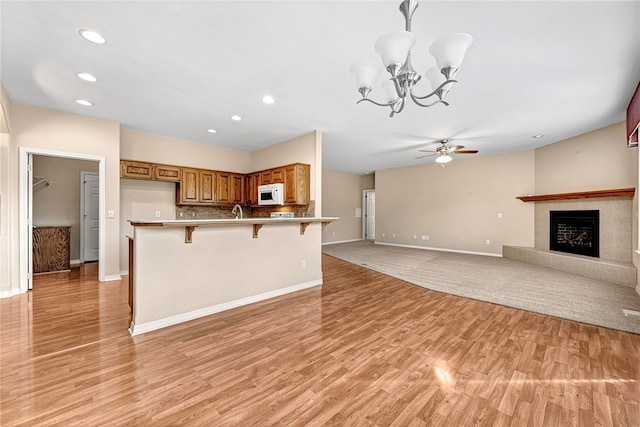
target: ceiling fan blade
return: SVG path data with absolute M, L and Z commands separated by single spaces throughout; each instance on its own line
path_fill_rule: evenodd
M 433 153 L 435 154 L 429 154 L 421 156 L 415 158 L 417 161 L 417 159 L 421 159 L 427 157 L 433 156 L 437 154 L 438 153 Z
M 450 148 L 449 147 L 449 151 L 456 152 L 461 149 L 465 147 L 460 145 L 459 145 L 455 145 L 457 146 L 454 146 Z
M 456 153 L 454 154 L 474 154 L 478 153 L 478 150 L 459 150 L 454 152 Z
M 427 150 L 421 149 L 417 151 L 422 152 L 426 152 L 433 153 L 437 153 L 437 151 L 433 150 Z

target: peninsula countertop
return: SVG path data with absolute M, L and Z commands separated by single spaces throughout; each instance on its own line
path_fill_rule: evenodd
M 218 226 L 251 225 L 253 228 L 253 237 L 258 239 L 258 232 L 262 226 L 270 224 L 300 224 L 300 234 L 303 235 L 308 225 L 315 223 L 321 223 L 323 229 L 328 224 L 339 219 L 339 217 L 295 217 L 291 218 L 275 217 L 253 217 L 240 219 L 230 218 L 208 219 L 177 219 L 171 220 L 167 219 L 149 220 L 127 220 L 133 227 L 185 227 L 185 243 L 191 243 L 193 231 L 200 226 Z

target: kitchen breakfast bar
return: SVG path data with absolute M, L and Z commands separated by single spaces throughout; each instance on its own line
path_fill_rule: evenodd
M 288 218 L 203 219 L 185 220 L 128 220 L 133 227 L 133 236 L 129 241 L 129 302 L 132 308 L 131 334 L 135 335 L 322 284 L 321 252 L 322 230 L 338 217 L 297 217 Z

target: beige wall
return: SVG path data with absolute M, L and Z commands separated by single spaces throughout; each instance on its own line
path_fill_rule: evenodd
M 11 237 L 12 258 L 17 260 L 19 252 L 19 217 L 25 213 L 19 212 L 19 178 L 17 165 L 19 165 L 19 149 L 23 148 L 53 152 L 62 156 L 88 156 L 103 157 L 105 161 L 105 200 L 104 213 L 109 210 L 114 211 L 114 218 L 105 219 L 105 246 L 104 273 L 107 280 L 119 278 L 119 193 L 119 124 L 115 122 L 15 103 L 12 103 L 10 121 L 11 136 L 10 141 L 11 148 L 10 161 L 17 168 L 11 172 L 11 186 L 10 214 L 12 232 Z M 19 272 L 12 270 L 11 287 L 15 288 L 19 287 Z
M 534 238 L 533 230 L 534 220 L 533 206 L 517 200 L 515 196 L 533 193 L 534 173 L 534 151 L 526 151 L 499 155 L 455 160 L 444 168 L 434 163 L 416 166 L 376 171 L 375 179 L 376 201 L 376 242 L 495 254 L 501 254 L 502 245 L 533 246 Z M 430 240 L 421 240 L 421 235 L 428 235 Z M 502 213 L 502 219 L 498 219 L 498 213 Z M 487 246 L 485 240 L 491 240 Z
M 146 161 L 180 166 L 245 173 L 250 172 L 251 162 L 251 153 L 239 150 L 230 149 L 208 144 L 199 143 L 165 136 L 125 129 L 120 130 L 120 154 L 122 159 Z
M 322 216 L 335 216 L 341 219 L 333 223 L 323 231 L 323 243 L 332 243 L 353 240 L 362 239 L 362 217 L 356 217 L 356 209 L 360 209 L 362 215 L 362 190 L 375 188 L 375 174 L 361 176 L 324 169 L 322 173 Z
M 131 179 L 121 179 L 120 184 L 121 209 L 120 228 L 121 233 L 120 248 L 120 268 L 122 274 L 128 274 L 128 240 L 127 235 L 133 237 L 133 228 L 127 220 L 134 219 L 175 219 L 176 212 L 175 199 L 175 183 L 155 181 L 150 181 Z M 156 211 L 160 211 L 160 217 L 155 216 Z
M 546 194 L 632 187 L 637 185 L 637 148 L 631 149 L 626 146 L 626 129 L 624 121 L 620 123 L 539 148 L 535 150 L 535 194 Z
M 334 222 L 323 231 L 322 242 L 327 243 L 362 239 L 362 217 L 356 217 L 356 209 L 362 209 L 362 199 L 363 181 L 362 176 L 329 170 L 324 169 L 322 177 L 323 183 L 323 192 L 322 196 L 323 204 L 322 216 L 340 217 L 340 220 Z
M 38 186 L 33 192 L 33 226 L 70 225 L 70 256 L 72 261 L 80 259 L 80 171 L 98 173 L 98 162 L 37 155 L 33 159 L 33 166 L 34 176 L 46 177 L 49 181 L 49 186 Z

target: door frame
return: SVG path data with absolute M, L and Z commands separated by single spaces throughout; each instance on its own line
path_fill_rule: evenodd
M 19 285 L 20 293 L 26 293 L 28 289 L 28 283 L 32 273 L 32 266 L 28 265 L 29 254 L 33 251 L 33 242 L 28 239 L 29 231 L 29 225 L 26 213 L 33 202 L 32 193 L 27 190 L 31 184 L 28 178 L 28 155 L 40 155 L 73 159 L 99 161 L 99 240 L 98 280 L 102 282 L 105 278 L 105 251 L 106 233 L 104 209 L 106 199 L 105 184 L 105 157 L 76 153 L 55 151 L 25 147 L 19 147 L 19 225 L 20 229 L 19 246 Z
M 84 249 L 85 245 L 85 232 L 86 220 L 84 215 L 85 211 L 85 188 L 83 184 L 86 179 L 85 177 L 88 175 L 97 175 L 100 180 L 100 174 L 95 172 L 81 171 L 80 174 L 80 234 L 80 243 L 79 247 L 80 255 L 80 263 L 85 263 L 85 253 Z M 100 213 L 100 207 L 98 207 L 99 211 Z M 101 227 L 101 224 L 98 225 Z

